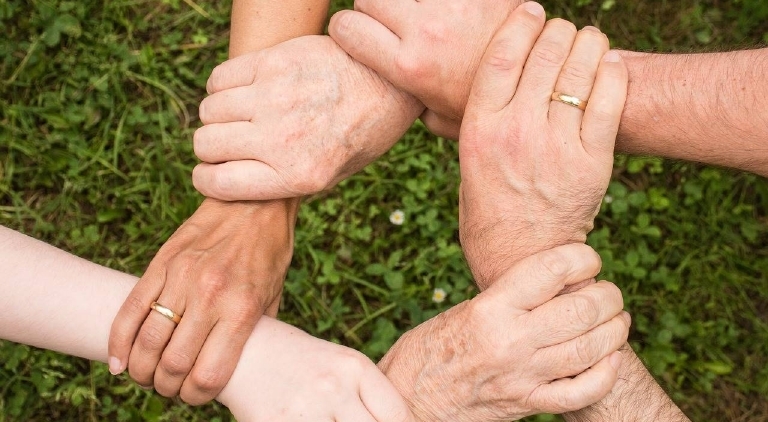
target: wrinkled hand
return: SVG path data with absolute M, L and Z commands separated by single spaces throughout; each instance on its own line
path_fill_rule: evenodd
M 578 291 L 555 297 L 562 288 L 596 277 L 600 269 L 600 257 L 585 244 L 572 244 L 541 252 L 518 262 L 491 287 L 470 301 L 463 303 L 405 333 L 378 365 L 408 402 L 417 419 L 433 421 L 504 421 L 542 412 L 559 413 L 584 407 L 606 396 L 616 381 L 622 355 L 616 351 L 627 339 L 630 322 L 629 314 L 622 311 L 623 303 L 621 293 L 614 284 L 606 282 L 591 284 Z
M 239 422 L 286 422 L 301 421 L 324 422 L 407 422 L 413 420 L 410 412 L 395 388 L 370 360 L 362 354 L 351 349 L 315 338 L 296 328 L 265 316 L 259 322 L 246 345 L 235 372 L 217 399 L 230 409 Z
M 132 378 L 142 386 L 151 387 L 164 396 L 179 396 L 189 404 L 201 404 L 210 400 L 223 388 L 233 371 L 246 340 L 263 312 L 276 315 L 283 280 L 292 257 L 293 233 L 298 201 L 267 203 L 228 203 L 207 199 L 200 207 L 164 244 L 128 297 L 113 322 L 109 340 L 110 372 L 122 372 L 127 367 Z M 183 317 L 178 325 L 158 312 L 150 312 L 150 304 L 154 300 Z
M 608 51 L 608 40 L 598 29 L 589 27 L 577 32 L 571 23 L 557 19 L 544 23 L 544 16 L 532 14 L 521 7 L 515 10 L 489 46 L 477 74 L 462 126 L 459 147 L 462 182 L 460 190 L 460 237 L 468 263 L 481 289 L 497 278 L 518 259 L 541 250 L 568 243 L 582 243 L 591 229 L 612 173 L 613 149 L 627 90 L 627 70 L 617 53 Z M 555 90 L 589 101 L 585 111 L 550 99 Z
M 437 134 L 456 139 L 458 130 L 475 73 L 485 49 L 493 35 L 512 10 L 525 0 L 457 0 L 433 1 L 392 0 L 355 0 L 355 11 L 340 11 L 330 20 L 329 33 L 352 57 L 371 68 L 401 89 L 417 97 L 429 110 L 421 117 L 426 125 Z
M 373 161 L 389 149 L 405 132 L 422 110 L 421 104 L 411 96 L 402 93 L 369 69 L 353 60 L 328 36 L 307 36 L 282 43 L 277 46 L 230 60 L 215 68 L 208 82 L 209 95 L 200 106 L 200 117 L 205 125 L 196 131 L 194 138 L 195 153 L 203 163 L 196 167 L 193 174 L 194 186 L 204 195 L 223 200 L 263 200 L 304 196 L 328 189 Z

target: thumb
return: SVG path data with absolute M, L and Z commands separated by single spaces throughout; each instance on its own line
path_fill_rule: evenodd
M 335 13 L 330 21 L 328 30 L 331 37 L 336 41 L 338 45 L 357 61 L 367 66 L 376 72 L 382 77 L 397 86 L 401 86 L 402 73 L 396 70 L 395 61 L 400 45 L 400 38 L 378 21 L 363 13 L 351 10 L 345 10 Z
M 481 300 L 492 300 L 496 297 L 499 303 L 506 308 L 510 306 L 522 310 L 531 310 L 547 302 L 556 296 L 564 287 L 596 277 L 601 268 L 601 260 L 598 254 L 590 247 L 584 244 L 570 244 L 543 251 L 519 261 L 503 275 L 499 279 L 495 284 L 477 297 L 488 297 Z

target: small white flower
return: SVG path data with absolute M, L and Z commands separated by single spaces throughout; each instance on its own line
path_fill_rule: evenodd
M 404 223 L 405 215 L 403 211 L 401 210 L 395 210 L 390 214 L 389 219 L 391 223 L 398 226 L 403 224 Z
M 609 204 L 613 202 L 613 197 L 610 195 L 605 195 L 604 200 L 605 203 Z
M 433 302 L 437 303 L 441 303 L 445 300 L 447 295 L 444 289 L 440 288 L 435 288 L 433 292 L 432 298 Z

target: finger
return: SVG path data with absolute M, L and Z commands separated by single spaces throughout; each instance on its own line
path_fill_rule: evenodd
M 600 61 L 609 48 L 608 38 L 596 28 L 589 26 L 578 32 L 570 54 L 563 67 L 556 84 L 555 91 L 587 101 L 590 97 Z M 558 101 L 551 101 L 549 113 L 550 122 L 560 126 L 563 132 L 575 135 L 579 134 L 584 112 L 578 108 Z
M 398 86 L 402 86 L 403 77 L 395 65 L 401 41 L 394 33 L 383 24 L 367 14 L 356 11 L 345 10 L 336 13 L 331 19 L 328 27 L 329 34 L 352 58 L 376 71 L 380 76 Z
M 542 375 L 551 380 L 575 376 L 581 373 L 620 348 L 627 340 L 631 323 L 631 319 L 628 313 L 622 311 L 620 314 L 583 335 L 564 343 L 538 350 L 535 358 L 542 362 L 547 362 L 541 368 Z
M 532 347 L 548 347 L 569 341 L 578 337 L 618 315 L 623 310 L 623 299 L 620 289 L 610 282 L 599 282 L 586 287 L 578 291 L 559 296 L 533 310 L 525 316 L 528 326 L 536 327 L 532 343 Z
M 250 121 L 236 121 L 238 122 L 208 124 L 197 129 L 193 137 L 193 146 L 195 155 L 202 161 L 213 164 L 231 161 L 257 159 L 265 152 L 264 148 L 274 151 L 274 144 L 270 149 L 270 144 L 266 142 L 260 131 Z
M 260 61 L 267 56 L 262 52 L 256 52 L 247 54 L 225 61 L 214 68 L 207 82 L 206 89 L 209 95 L 217 92 L 237 87 L 252 85 L 257 78 Z M 262 51 L 268 51 L 268 49 Z
M 199 405 L 209 402 L 218 395 L 232 375 L 242 352 L 245 343 L 259 318 L 254 317 L 245 324 L 234 324 L 221 320 L 214 326 L 205 342 L 189 375 L 183 382 L 180 392 L 180 396 L 183 401 L 191 405 Z
M 478 114 L 498 112 L 509 104 L 516 91 L 519 79 L 532 47 L 541 33 L 544 26 L 545 14 L 543 7 L 536 2 L 527 2 L 513 11 L 491 41 L 487 49 L 476 74 L 466 110 L 471 110 Z
M 139 330 L 150 312 L 150 305 L 161 293 L 164 283 L 164 271 L 160 270 L 161 266 L 151 264 L 147 271 L 134 287 L 122 305 L 112 324 L 108 343 L 109 367 L 111 373 L 115 375 L 122 372 L 127 368 L 130 353 Z
M 237 121 L 250 121 L 254 116 L 258 109 L 259 99 L 256 91 L 250 86 L 237 87 L 217 92 L 205 98 L 201 103 L 199 107 L 199 117 L 203 124 L 236 122 Z
M 193 184 L 200 193 L 208 197 L 226 201 L 257 200 L 272 200 L 299 197 L 305 193 L 289 188 L 280 175 L 274 168 L 263 162 L 252 160 L 242 160 L 218 164 L 211 164 L 203 163 L 196 166 L 193 171 Z
M 583 118 L 581 134 L 582 143 L 586 151 L 593 156 L 602 156 L 612 160 L 615 142 L 627 94 L 628 72 L 625 63 L 617 51 L 609 51 L 603 57 L 598 69 L 592 93 Z
M 572 379 L 566 378 L 558 380 L 548 384 L 544 384 L 535 389 L 530 396 L 530 402 L 537 404 L 537 408 L 548 413 L 562 413 L 581 409 L 598 401 L 609 393 L 618 379 L 618 374 L 622 359 L 621 353 L 617 351 L 608 356 L 589 369 Z
M 582 244 L 570 244 L 537 253 L 522 260 L 517 263 L 495 283 L 487 290 L 478 296 L 486 300 L 500 296 L 505 299 L 499 301 L 503 309 L 511 306 L 520 310 L 532 310 L 549 301 L 567 285 L 574 284 L 593 277 L 599 273 L 601 266 L 600 256 L 589 246 Z
M 184 380 L 191 371 L 200 352 L 215 322 L 207 316 L 207 310 L 197 309 L 193 306 L 186 310 L 184 317 L 174 331 L 170 341 L 163 351 L 154 376 L 154 388 L 161 396 L 172 397 L 178 396 Z
M 420 119 L 429 130 L 436 135 L 448 139 L 455 140 L 459 140 L 460 125 L 459 121 L 452 120 L 438 114 L 430 110 L 426 110 L 420 117 Z
M 375 366 L 371 365 L 364 373 L 360 385 L 360 399 L 365 406 L 378 422 L 399 422 L 410 421 L 414 419 L 408 407 L 398 391 L 385 375 Z
M 153 309 L 148 315 L 141 327 L 131 350 L 128 362 L 128 370 L 132 379 L 142 386 L 146 387 L 154 385 L 154 375 L 163 352 L 178 324 Z M 183 293 L 167 285 L 156 301 L 160 305 L 172 311 L 177 315 L 182 316 L 185 310 L 185 302 Z
M 401 34 L 402 29 L 412 27 L 411 21 L 418 15 L 418 11 L 415 10 L 416 2 L 405 0 L 355 0 L 354 5 L 354 10 L 366 15 L 379 22 L 384 26 L 396 34 Z
M 546 23 L 543 31 L 536 42 L 526 62 L 518 87 L 519 94 L 515 96 L 515 103 L 526 109 L 533 110 L 542 110 L 545 116 L 549 108 L 549 104 L 557 79 L 570 52 L 577 32 L 576 27 L 570 22 L 560 19 L 552 19 Z

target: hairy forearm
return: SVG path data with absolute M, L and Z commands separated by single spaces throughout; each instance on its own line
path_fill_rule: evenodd
M 628 52 L 624 53 L 630 76 L 629 91 L 617 143 L 617 150 L 625 153 L 661 156 L 736 168 L 768 176 L 768 101 L 768 84 L 765 79 L 764 69 L 768 68 L 768 48 L 733 52 L 701 54 L 649 54 Z
M 621 349 L 623 357 L 618 381 L 607 397 L 590 407 L 563 415 L 567 422 L 641 422 L 650 421 L 679 422 L 690 421 L 685 415 L 665 393 L 632 350 L 628 344 Z

